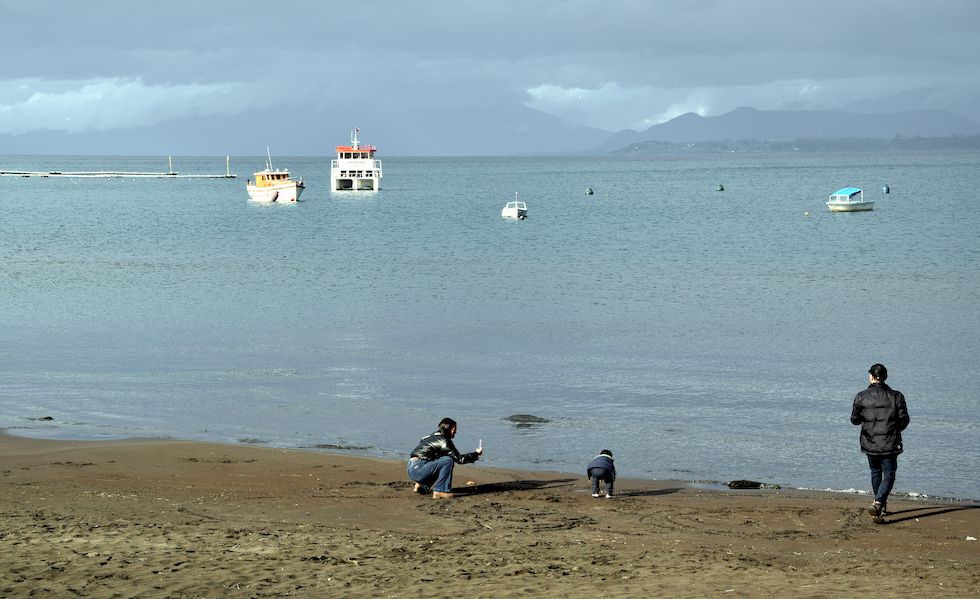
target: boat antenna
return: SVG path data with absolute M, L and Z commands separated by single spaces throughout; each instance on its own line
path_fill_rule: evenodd
M 272 168 L 271 152 L 268 145 L 267 148 L 267 154 L 268 158 L 267 167 L 271 172 Z
M 359 140 L 358 138 L 359 128 L 355 127 L 355 128 L 351 133 L 351 142 L 353 150 L 359 150 Z

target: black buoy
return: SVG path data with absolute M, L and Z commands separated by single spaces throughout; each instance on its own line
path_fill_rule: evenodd
M 882 188 L 882 193 L 885 194 L 889 194 L 890 192 L 890 188 L 886 183 Z
M 722 184 L 718 184 L 716 188 L 716 191 L 725 191 L 725 189 L 723 185 Z
M 587 196 L 588 195 L 593 195 L 594 192 L 592 188 L 591 187 L 587 187 L 585 192 Z

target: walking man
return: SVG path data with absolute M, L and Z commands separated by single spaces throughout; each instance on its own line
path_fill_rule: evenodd
M 897 468 L 897 457 L 903 451 L 902 434 L 910 422 L 905 399 L 902 393 L 886 385 L 887 369 L 883 364 L 875 363 L 869 370 L 869 387 L 855 395 L 850 420 L 853 425 L 861 425 L 860 442 L 861 450 L 867 457 L 870 469 L 874 500 L 873 504 L 867 508 L 875 523 L 884 524 L 888 497 L 894 485 Z

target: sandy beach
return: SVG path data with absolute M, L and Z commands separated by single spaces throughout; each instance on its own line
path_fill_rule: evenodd
M 0 435 L 0 597 L 401 597 L 438 596 L 483 597 L 536 596 L 581 597 L 686 596 L 732 597 L 979 596 L 980 588 L 980 506 L 975 502 L 893 501 L 886 525 L 875 525 L 864 511 L 867 497 L 782 490 L 706 491 L 671 481 L 618 480 L 614 499 L 592 498 L 584 475 L 503 470 L 470 465 L 456 468 L 454 500 L 437 500 L 414 494 L 402 462 L 294 450 L 167 441 L 48 441 Z

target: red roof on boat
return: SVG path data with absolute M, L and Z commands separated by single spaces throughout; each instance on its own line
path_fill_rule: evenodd
M 362 151 L 367 151 L 374 152 L 378 149 L 374 146 L 370 145 L 360 145 L 357 149 L 352 146 L 336 146 L 337 152 Z

